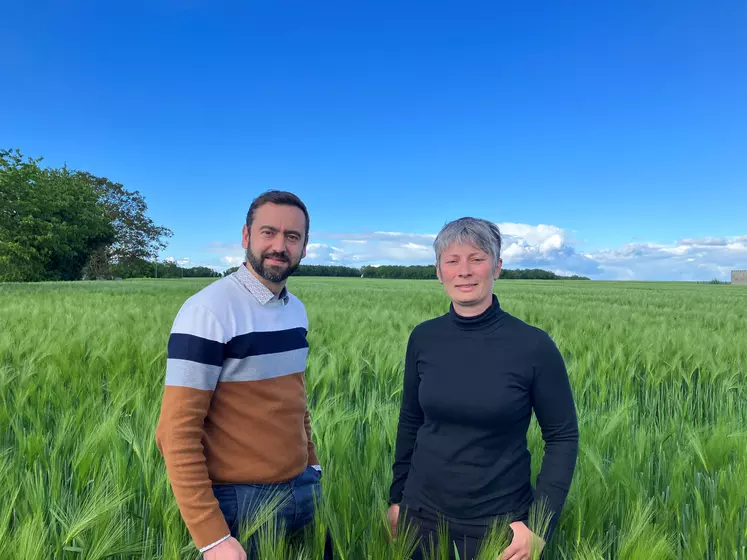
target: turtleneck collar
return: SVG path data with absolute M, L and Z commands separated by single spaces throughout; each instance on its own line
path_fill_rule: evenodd
M 497 296 L 493 293 L 491 305 L 485 311 L 478 315 L 470 317 L 463 316 L 457 313 L 453 304 L 450 304 L 449 315 L 454 325 L 458 328 L 465 330 L 482 330 L 494 326 L 502 317 L 503 313 Z

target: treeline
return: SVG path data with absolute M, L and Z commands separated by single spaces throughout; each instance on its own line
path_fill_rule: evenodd
M 566 276 L 562 275 L 558 275 L 552 272 L 537 268 L 533 269 L 502 269 L 500 277 L 502 279 L 532 279 L 555 280 L 591 280 L 587 277 L 578 275 L 572 275 Z
M 437 278 L 435 265 L 411 265 L 407 266 L 399 265 L 366 266 L 359 268 L 340 266 L 314 265 L 300 265 L 294 276 L 322 276 L 345 277 L 380 278 L 395 279 L 424 279 L 433 280 Z M 541 269 L 503 269 L 499 279 L 535 279 L 556 280 L 560 279 L 589 280 L 589 278 L 577 275 L 569 276 L 563 276 Z M 237 266 L 225 270 L 223 274 L 225 276 L 237 270 Z
M 203 266 L 183 267 L 172 261 L 147 261 L 143 259 L 129 259 L 129 260 L 112 264 L 109 268 L 109 275 L 115 279 L 152 278 L 216 278 L 222 275 L 211 268 Z
M 84 171 L 39 166 L 42 159 L 24 158 L 19 150 L 0 150 L 0 281 L 28 282 L 110 278 L 117 276 L 135 277 L 131 270 L 146 269 L 146 262 L 167 246 L 164 239 L 173 236 L 168 228 L 155 224 L 147 215 L 147 203 L 139 192 L 125 189 L 123 185 Z
M 303 265 L 302 263 L 294 273 L 294 276 L 314 276 L 337 277 L 360 277 L 361 273 L 359 269 L 350 267 L 330 265 Z M 238 270 L 238 267 L 233 267 L 226 269 L 223 273 L 224 277 L 229 275 Z
M 361 268 L 359 276 L 370 278 L 390 278 L 413 279 L 437 279 L 436 266 L 432 265 L 406 266 L 396 265 L 383 265 L 378 267 L 366 266 Z M 499 279 L 536 279 L 553 280 L 562 279 L 589 280 L 589 278 L 575 275 L 571 276 L 563 276 L 541 269 L 502 269 Z

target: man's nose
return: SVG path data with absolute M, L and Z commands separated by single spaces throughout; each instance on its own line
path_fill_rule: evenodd
M 273 240 L 272 245 L 272 250 L 279 253 L 285 252 L 285 236 L 281 234 L 277 234 Z

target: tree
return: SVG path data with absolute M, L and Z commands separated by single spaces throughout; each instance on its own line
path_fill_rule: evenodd
M 134 278 L 151 278 L 155 276 L 155 264 L 144 259 L 136 258 L 130 259 L 123 259 L 109 266 L 109 272 L 112 277 L 125 279 Z
M 24 158 L 19 150 L 0 150 L 0 281 L 76 280 L 80 277 L 81 270 L 93 253 L 116 240 L 114 227 L 103 208 L 98 202 L 98 196 L 94 189 L 76 173 L 66 169 L 42 169 L 39 165 L 40 159 Z
M 165 249 L 167 245 L 163 238 L 171 237 L 173 233 L 169 228 L 157 225 L 146 214 L 148 208 L 144 198 L 139 191 L 129 191 L 121 184 L 103 177 L 99 177 L 87 172 L 78 172 L 77 175 L 89 185 L 99 197 L 99 202 L 104 208 L 115 229 L 115 237 L 111 244 L 101 248 L 91 258 L 87 267 L 87 276 L 99 278 L 108 276 L 108 266 L 114 262 L 125 262 L 137 259 L 146 259 L 155 257 L 159 251 Z

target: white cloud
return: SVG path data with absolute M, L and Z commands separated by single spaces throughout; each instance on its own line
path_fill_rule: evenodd
M 342 257 L 344 250 L 338 247 L 321 243 L 309 243 L 307 246 L 306 260 L 303 262 L 312 261 L 317 261 L 334 264 L 338 264 Z
M 375 231 L 366 233 L 316 233 L 311 236 L 315 241 L 322 239 L 327 242 L 310 243 L 306 262 L 317 264 L 333 263 L 357 266 L 372 264 L 432 264 L 435 258 L 433 245 L 436 233 L 417 233 L 382 231 Z M 578 254 L 569 244 L 569 237 L 563 229 L 550 225 L 534 225 L 507 223 L 499 225 L 504 236 L 503 255 L 505 266 L 515 267 L 540 267 L 552 270 L 564 271 L 575 267 L 575 273 L 588 274 L 601 272 L 593 260 Z
M 505 268 L 540 268 L 564 275 L 576 274 L 596 279 L 643 280 L 693 280 L 728 279 L 732 268 L 747 268 L 747 236 L 692 239 L 682 239 L 672 244 L 654 243 L 631 243 L 621 247 L 592 251 L 581 251 L 572 235 L 562 228 L 545 224 L 534 225 L 513 223 L 498 223 L 504 238 L 502 255 Z M 354 266 L 392 264 L 430 264 L 434 263 L 433 242 L 436 234 L 424 233 L 373 231 L 372 232 L 312 233 L 304 264 L 328 264 Z M 244 259 L 244 249 L 237 243 L 212 243 L 207 249 L 209 256 L 201 261 L 219 270 L 240 264 Z
M 230 267 L 239 265 L 244 261 L 243 257 L 227 255 L 220 259 L 222 263 L 224 263 Z
M 595 253 L 594 257 L 606 273 L 614 271 L 629 278 L 638 279 L 667 280 L 709 280 L 715 278 L 722 280 L 729 279 L 731 270 L 747 268 L 747 235 L 739 237 L 684 239 L 670 245 L 651 243 L 641 243 L 629 244 L 617 249 L 607 249 Z

